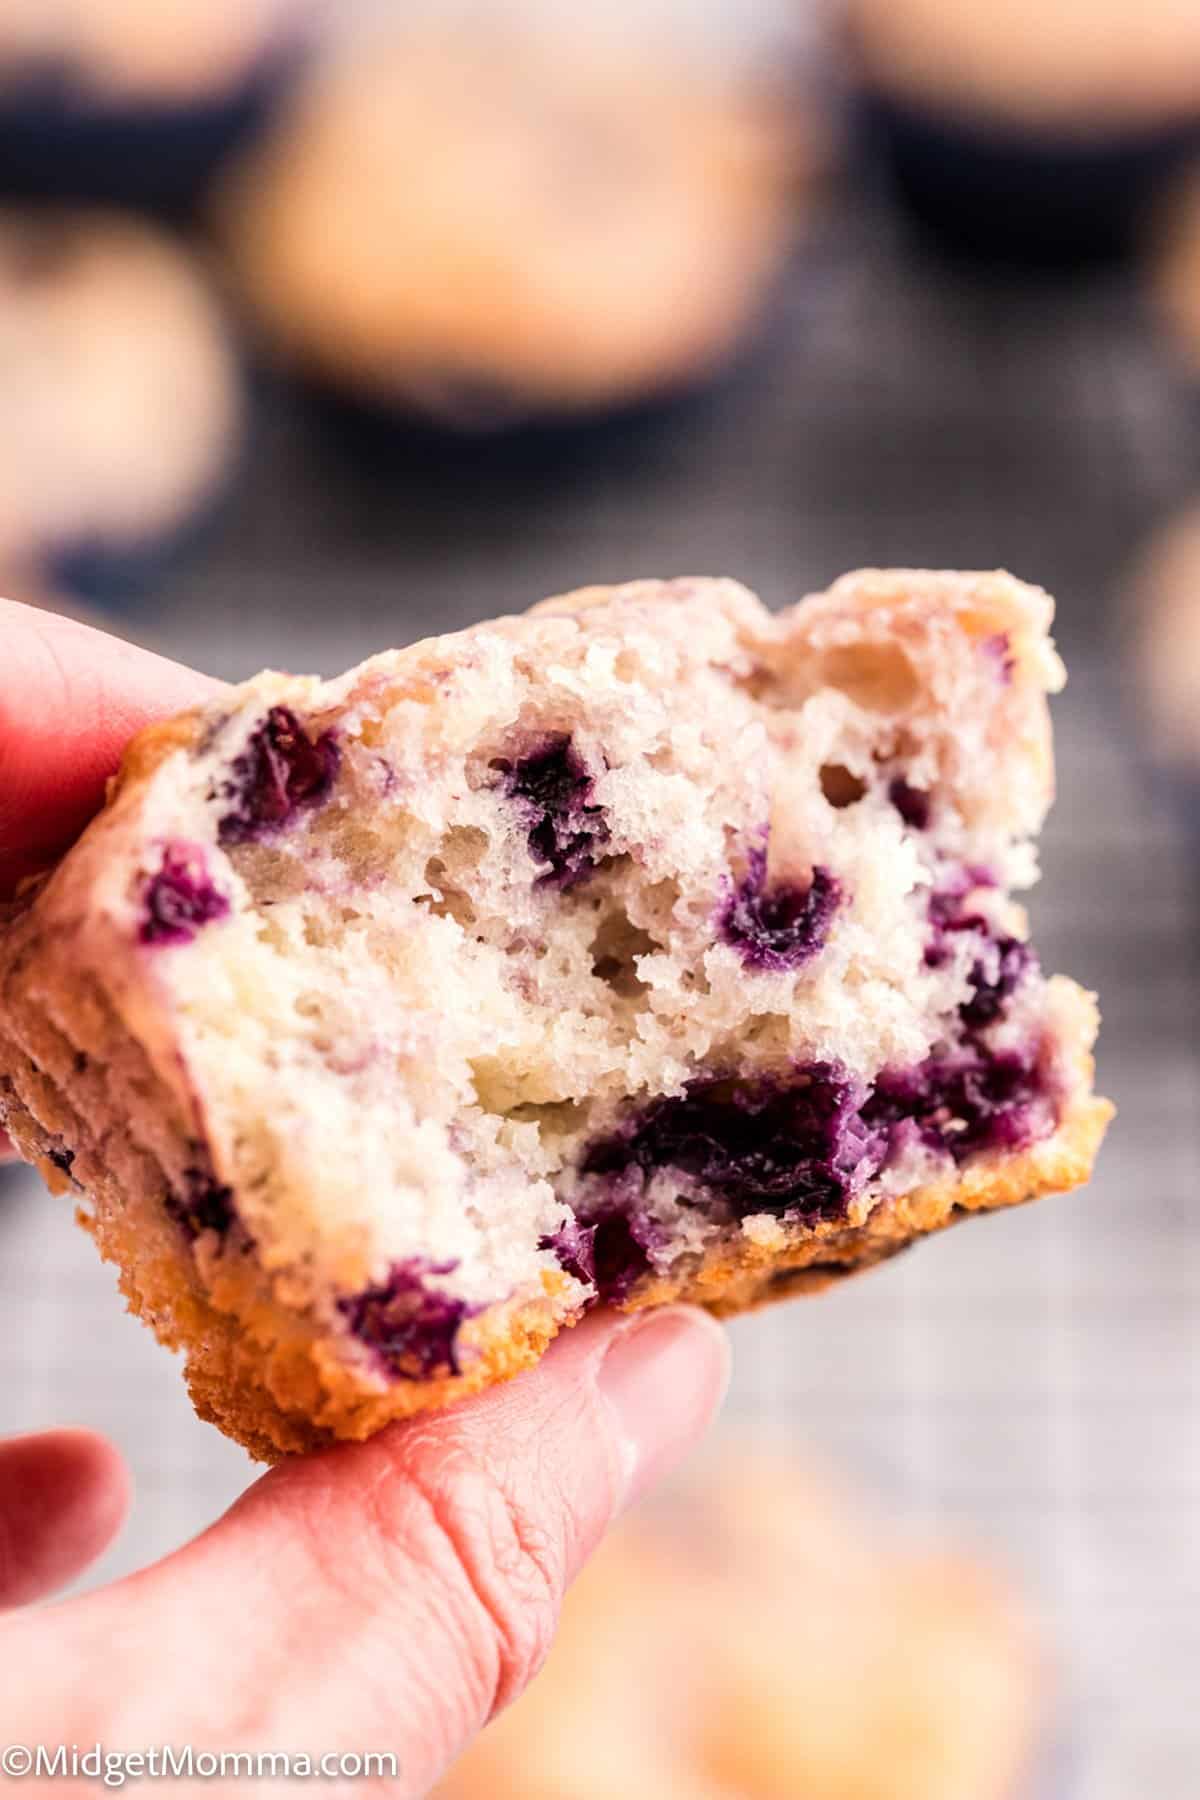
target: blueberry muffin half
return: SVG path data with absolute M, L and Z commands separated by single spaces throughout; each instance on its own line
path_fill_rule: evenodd
M 207 0 L 42 0 L 5 0 L 0 12 L 0 190 L 23 196 L 177 207 L 195 200 L 225 156 L 260 130 L 302 59 L 323 0 L 237 0 L 236 5 Z
M 703 382 L 733 351 L 756 317 L 791 240 L 797 140 L 753 89 L 675 57 L 668 76 L 656 72 L 666 54 L 656 37 L 496 16 L 457 27 L 417 15 L 348 34 L 229 183 L 219 212 L 232 268 L 268 340 L 309 374 L 402 423 L 418 421 L 477 437 L 625 409 Z
M 435 1791 L 436 1800 L 481 1800 L 517 1791 L 527 1800 L 607 1800 L 620 1793 L 688 1800 L 1013 1800 L 1032 1791 L 1047 1682 L 1042 1657 L 1018 1600 L 995 1573 L 956 1550 L 916 1548 L 883 1532 L 839 1485 L 817 1472 L 728 1455 L 699 1485 L 640 1515 L 603 1546 L 567 1597 L 561 1626 L 545 1667 L 526 1694 L 487 1728 Z
M 449 1401 L 531 1364 L 556 1332 L 598 1301 L 636 1309 L 683 1296 L 725 1313 L 826 1283 L 958 1218 L 1084 1181 L 1110 1109 L 1091 1094 L 1094 1002 L 1066 979 L 1043 975 L 1010 891 L 1029 885 L 1052 777 L 1045 693 L 1061 682 L 1046 595 L 1004 576 L 865 571 L 774 617 L 736 583 L 695 579 L 584 590 L 512 618 L 379 656 L 332 682 L 266 673 L 206 708 L 136 738 L 103 815 L 7 925 L 0 949 L 0 1121 L 56 1188 L 78 1191 L 102 1253 L 119 1264 L 129 1304 L 186 1354 L 196 1407 L 262 1455 L 370 1432 L 390 1418 Z
M 213 502 L 239 447 L 242 422 L 241 378 L 221 310 L 196 261 L 166 233 L 133 218 L 114 214 L 34 209 L 0 211 L 0 372 L 7 430 L 0 456 L 0 580 L 19 590 L 45 582 L 90 597 L 112 598 L 143 581 Z
M 943 246 L 989 260 L 1061 265 L 1119 254 L 1136 246 L 1161 186 L 1186 157 L 1200 148 L 1200 9 L 1185 0 L 958 0 L 848 0 L 849 21 L 867 121 L 909 209 Z

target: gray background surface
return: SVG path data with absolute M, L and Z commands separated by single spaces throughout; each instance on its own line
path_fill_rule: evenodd
M 246 675 L 265 663 L 332 673 L 374 649 L 477 619 L 585 581 L 680 573 L 736 573 L 777 605 L 858 564 L 1006 565 L 1054 590 L 1071 683 L 1056 712 L 1061 784 L 1032 913 L 1044 960 L 1099 988 L 1105 1008 L 1100 1081 L 1122 1108 L 1090 1191 L 958 1231 L 835 1293 L 738 1324 L 730 1426 L 843 1458 L 913 1523 L 973 1540 L 1019 1572 L 1044 1617 L 1061 1666 L 1068 1763 L 1051 1792 L 1101 1800 L 1190 1800 L 1200 1783 L 1200 1267 L 1196 889 L 1179 813 L 1147 780 L 1138 758 L 1115 628 L 1126 572 L 1145 535 L 1188 496 L 1200 470 L 1200 414 L 1124 280 L 982 290 L 916 257 L 880 210 L 835 211 L 799 264 L 759 354 L 724 394 L 662 431 L 544 473 L 466 466 L 453 481 L 419 463 L 365 472 L 298 398 L 269 392 L 233 506 L 199 555 L 128 628 L 219 674 Z M 100 1575 L 141 1565 L 211 1520 L 253 1475 L 241 1452 L 193 1419 L 172 1361 L 119 1308 L 113 1279 L 59 1202 L 22 1174 L 0 1191 L 0 1430 L 84 1421 L 113 1434 L 137 1472 L 137 1509 Z

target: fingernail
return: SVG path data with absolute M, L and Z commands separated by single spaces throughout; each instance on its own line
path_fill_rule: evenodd
M 624 1463 L 625 1484 L 621 1507 L 631 1504 L 684 1456 L 700 1438 L 721 1404 L 729 1379 L 729 1348 L 726 1334 L 713 1318 L 696 1308 L 675 1306 L 635 1316 L 613 1340 L 597 1373 L 598 1388 L 614 1414 Z

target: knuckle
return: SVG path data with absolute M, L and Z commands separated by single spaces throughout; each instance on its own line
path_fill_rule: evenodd
M 468 1591 L 482 1637 L 477 1646 L 491 1669 L 489 1711 L 496 1711 L 519 1693 L 540 1667 L 554 1635 L 564 1579 L 562 1538 L 541 1521 L 557 1510 L 547 1506 L 545 1493 L 528 1500 L 517 1485 L 463 1453 L 447 1457 L 443 1451 L 430 1465 L 417 1456 L 406 1473 L 426 1504 L 428 1529 L 437 1538 L 432 1559 L 447 1579 Z

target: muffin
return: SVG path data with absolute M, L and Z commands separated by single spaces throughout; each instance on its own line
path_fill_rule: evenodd
M 1200 508 L 1190 509 L 1155 538 L 1134 575 L 1128 615 L 1143 727 L 1155 763 L 1190 785 L 1193 810 L 1196 803 L 1196 783 L 1200 781 Z
M 1149 268 L 1149 286 L 1151 301 L 1168 332 L 1182 371 L 1196 390 L 1200 392 L 1200 164 L 1196 164 L 1172 186 L 1156 216 L 1152 258 Z
M 1182 0 L 956 0 L 849 0 L 850 28 L 869 133 L 889 166 L 896 189 L 919 223 L 947 249 L 986 259 L 1064 265 L 1121 254 L 1137 243 L 1157 195 L 1174 170 L 1200 145 L 1200 7 Z
M 44 584 L 88 598 L 117 598 L 147 579 L 171 549 L 213 504 L 236 450 L 241 421 L 241 382 L 221 311 L 192 258 L 167 235 L 128 217 L 37 209 L 29 214 L 0 210 L 0 373 L 8 429 L 0 472 L 0 576 L 13 593 Z
M 333 683 L 267 674 L 134 741 L 106 809 L 39 892 L 26 891 L 0 937 L 0 1124 L 55 1187 L 88 1196 L 99 1249 L 119 1264 L 129 1304 L 187 1357 L 198 1410 L 263 1456 L 356 1436 L 519 1372 L 593 1303 L 637 1308 L 685 1298 L 724 1314 L 818 1287 L 955 1221 L 1085 1181 L 1111 1108 L 1091 1093 L 1092 997 L 1041 970 L 1012 892 L 1035 879 L 1033 844 L 1052 784 L 1045 692 L 1060 683 L 1045 594 L 1004 576 L 865 571 L 775 617 L 733 582 L 694 579 L 585 590 L 531 612 L 377 657 Z
M 435 1790 L 435 1800 L 481 1800 L 518 1792 L 524 1800 L 609 1800 L 618 1794 L 681 1800 L 1013 1800 L 1025 1790 L 1041 1723 L 1045 1676 L 1035 1641 L 1016 1601 L 996 1575 L 956 1553 L 919 1551 L 891 1540 L 830 1480 L 780 1464 L 729 1461 L 704 1484 L 636 1517 L 603 1546 L 567 1597 L 561 1627 L 546 1664 L 525 1695 L 490 1725 Z
M 0 192 L 21 196 L 179 207 L 195 198 L 225 156 L 260 128 L 298 62 L 317 0 L 103 0 L 5 0 L 0 12 Z
M 277 129 L 238 170 L 219 209 L 231 265 L 268 341 L 319 380 L 400 421 L 422 420 L 456 433 L 480 435 L 616 412 L 699 385 L 730 358 L 759 314 L 788 247 L 794 220 L 795 139 L 754 95 L 682 61 L 665 71 L 641 42 L 509 18 L 465 31 L 413 20 L 354 35 L 295 97 Z

